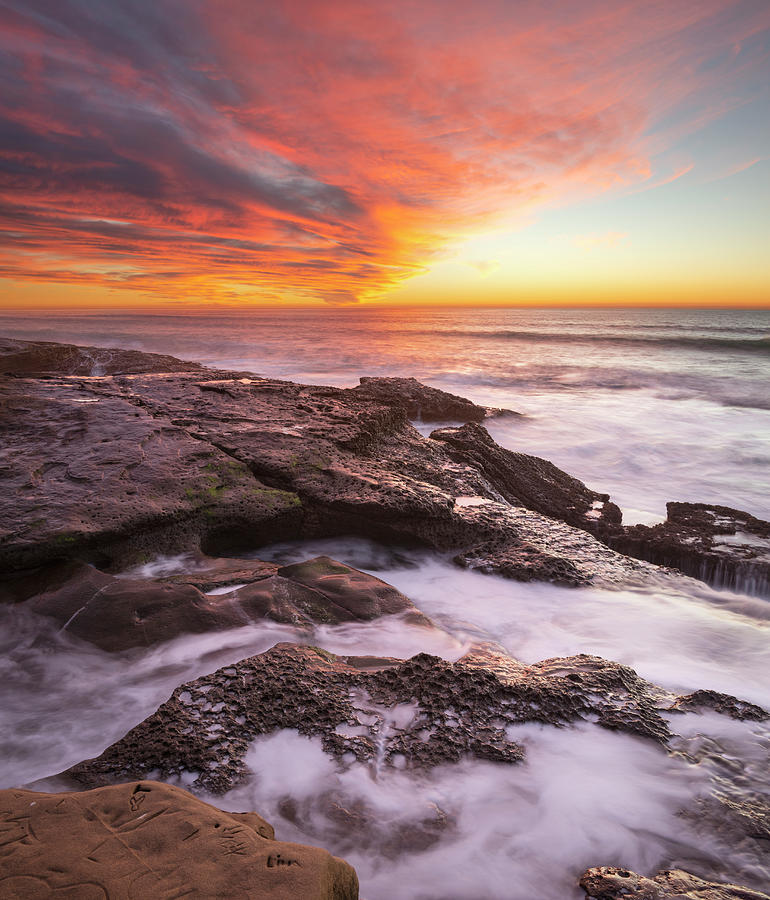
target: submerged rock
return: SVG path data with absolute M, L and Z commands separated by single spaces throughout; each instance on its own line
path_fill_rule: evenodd
M 224 574 L 220 565 L 215 581 L 231 579 L 235 573 L 247 582 L 224 594 L 206 595 L 193 584 L 178 579 L 148 580 L 117 578 L 82 562 L 63 563 L 9 576 L 0 586 L 0 602 L 24 602 L 35 612 L 53 619 L 63 630 L 112 653 L 133 647 L 148 646 L 188 633 L 203 633 L 238 627 L 264 618 L 305 628 L 320 623 L 367 621 L 389 614 L 404 613 L 413 624 L 431 625 L 406 596 L 381 580 L 326 557 L 317 558 L 282 568 L 254 560 L 248 570 L 240 560 L 236 570 Z M 189 578 L 205 582 L 200 571 Z
M 407 660 L 337 656 L 316 648 L 285 643 L 183 685 L 156 712 L 96 758 L 79 763 L 65 772 L 64 777 L 88 787 L 136 777 L 184 778 L 197 790 L 224 793 L 249 776 L 244 758 L 253 739 L 286 728 L 320 738 L 326 752 L 339 758 L 349 754 L 363 762 L 426 767 L 459 760 L 465 755 L 511 764 L 523 759 L 523 749 L 507 735 L 506 726 L 522 722 L 540 722 L 558 726 L 581 720 L 664 743 L 672 736 L 663 714 L 678 698 L 641 679 L 630 667 L 587 655 L 547 660 L 528 667 L 491 648 L 481 648 L 452 664 L 424 653 Z
M 653 527 L 638 525 L 626 528 L 609 539 L 610 545 L 624 553 L 658 564 L 672 567 L 715 586 L 763 597 L 770 597 L 770 523 L 753 517 L 749 513 L 723 506 L 698 503 L 667 503 L 667 520 Z
M 580 886 L 586 893 L 587 900 L 654 900 L 770 900 L 767 894 L 737 885 L 705 881 L 682 870 L 661 871 L 651 879 L 624 869 L 615 867 L 596 867 L 586 871 L 580 880 Z
M 226 813 L 177 788 L 147 780 L 74 793 L 42 793 L 16 789 L 0 791 L 0 815 L 2 822 L 0 897 L 4 900 L 29 900 L 57 896 L 81 900 L 190 897 L 211 900 L 230 897 L 269 898 L 273 900 L 358 900 L 358 879 L 352 866 L 319 848 L 274 840 L 273 828 L 256 813 Z

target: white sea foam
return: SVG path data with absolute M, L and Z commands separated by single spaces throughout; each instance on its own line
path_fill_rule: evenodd
M 747 613 L 767 607 L 762 601 L 715 592 L 688 579 L 665 580 L 646 590 L 604 591 L 517 583 L 458 569 L 440 556 L 388 548 L 353 538 L 263 547 L 259 556 L 287 562 L 323 553 L 372 572 L 401 589 L 445 630 L 425 629 L 394 615 L 372 622 L 319 627 L 309 632 L 267 621 L 221 633 L 184 636 L 150 650 L 111 655 L 50 629 L 22 607 L 0 608 L 0 750 L 2 787 L 32 782 L 99 753 L 157 707 L 179 684 L 285 641 L 310 642 L 336 653 L 408 657 L 422 651 L 455 661 L 477 640 L 497 640 L 524 662 L 585 651 L 626 662 L 646 677 L 678 692 L 713 687 L 770 706 L 768 623 Z M 527 746 L 527 762 L 519 767 L 469 760 L 420 775 L 406 768 L 331 761 L 316 743 L 289 731 L 256 741 L 247 760 L 259 777 L 226 797 L 228 808 L 255 808 L 276 824 L 280 838 L 319 843 L 346 857 L 357 867 L 367 899 L 392 898 L 392 884 L 399 883 L 399 900 L 579 898 L 574 880 L 587 865 L 616 864 L 649 871 L 660 865 L 681 864 L 706 874 L 725 870 L 757 885 L 770 874 L 746 847 L 732 848 L 707 831 L 692 837 L 688 821 L 678 818 L 720 773 L 717 760 L 707 756 L 694 765 L 682 758 L 671 759 L 655 744 L 586 725 L 562 729 L 529 725 L 511 728 L 511 737 Z M 672 727 L 683 734 L 682 753 L 705 740 L 716 741 L 727 758 L 748 760 L 741 791 L 768 791 L 768 735 L 753 737 L 759 727 L 708 714 L 672 717 Z M 407 703 L 402 710 L 371 709 L 384 731 L 402 726 L 415 710 Z M 199 566 L 194 558 L 155 561 L 146 572 Z M 360 824 L 358 815 L 373 817 L 374 826 Z
M 229 809 L 258 808 L 275 824 L 279 839 L 322 844 L 355 864 L 366 900 L 391 900 L 397 884 L 399 900 L 533 900 L 562 900 L 582 898 L 576 879 L 590 865 L 613 863 L 643 871 L 681 860 L 706 862 L 707 850 L 678 814 L 707 789 L 709 775 L 697 765 L 669 757 L 653 743 L 586 725 L 562 729 L 530 724 L 515 726 L 513 737 L 526 747 L 526 763 L 512 766 L 469 760 L 420 773 L 332 762 L 319 742 L 288 730 L 255 740 L 245 760 L 256 777 L 215 802 Z M 340 829 L 340 809 L 354 811 L 356 828 Z

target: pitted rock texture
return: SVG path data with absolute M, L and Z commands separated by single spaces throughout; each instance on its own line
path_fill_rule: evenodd
M 770 900 L 767 894 L 735 885 L 705 881 L 682 870 L 671 870 L 660 872 L 651 879 L 618 867 L 596 867 L 586 871 L 580 880 L 580 886 L 586 893 L 587 900 L 654 900 Z
M 185 551 L 235 555 L 279 539 L 356 534 L 391 543 L 416 544 L 462 553 L 490 543 L 526 554 L 543 553 L 576 569 L 575 584 L 590 580 L 619 583 L 655 568 L 611 551 L 586 532 L 571 527 L 553 516 L 574 518 L 594 493 L 543 461 L 529 457 L 513 504 L 514 464 L 478 424 L 468 437 L 480 441 L 477 459 L 460 460 L 450 441 L 425 439 L 409 422 L 401 388 L 369 382 L 355 389 L 298 385 L 243 373 L 198 369 L 188 372 L 87 376 L 14 377 L 0 381 L 0 420 L 5 440 L 0 459 L 0 570 L 35 566 L 64 555 L 114 570 L 146 559 L 153 554 Z M 551 577 L 549 566 L 512 566 L 509 560 L 498 569 L 513 577 Z M 528 508 L 528 502 L 545 509 L 543 497 L 549 497 L 548 516 Z M 481 567 L 495 571 L 495 554 Z
M 75 793 L 42 793 L 16 789 L 0 791 L 0 900 L 33 900 L 58 897 L 73 900 L 166 900 L 183 897 L 198 900 L 247 897 L 256 900 L 358 900 L 357 874 L 349 864 L 319 848 L 274 840 L 273 828 L 256 813 L 226 813 L 192 796 L 179 788 L 146 780 Z
M 591 656 L 550 659 L 528 667 L 490 648 L 481 648 L 453 664 L 423 653 L 405 660 L 337 656 L 312 647 L 280 643 L 266 653 L 246 659 L 177 688 L 165 704 L 97 758 L 79 763 L 63 775 L 87 787 L 150 775 L 167 779 L 184 777 L 197 790 L 224 793 L 249 775 L 243 759 L 252 740 L 285 727 L 320 738 L 327 753 L 341 758 L 350 753 L 360 761 L 423 767 L 458 761 L 465 755 L 513 764 L 523 758 L 522 748 L 506 736 L 506 726 L 521 722 L 542 722 L 559 726 L 580 720 L 665 743 L 671 734 L 662 714 L 677 698 L 643 680 L 627 667 Z
M 589 583 L 592 579 L 569 559 L 553 554 L 529 544 L 514 545 L 491 540 L 454 557 L 454 561 L 461 566 L 491 574 L 498 574 L 521 582 L 538 581 L 545 581 L 568 586 L 577 586 Z
M 609 539 L 609 545 L 625 553 L 662 565 L 674 567 L 687 574 L 716 586 L 764 597 L 770 597 L 770 522 L 758 519 L 746 512 L 723 506 L 695 503 L 672 503 L 667 503 L 667 520 L 652 527 L 641 525 L 626 528 Z
M 247 582 L 225 594 L 207 596 L 193 584 L 179 579 L 151 580 L 117 578 L 83 563 L 63 563 L 7 576 L 0 584 L 0 602 L 26 602 L 31 610 L 55 620 L 63 630 L 111 652 L 155 644 L 185 633 L 203 633 L 237 627 L 265 618 L 310 629 L 314 624 L 372 620 L 384 615 L 403 613 L 412 624 L 431 625 L 405 595 L 381 580 L 326 557 L 319 557 L 291 566 L 279 567 L 253 560 L 248 570 L 242 560 L 235 571 L 226 572 L 225 581 L 237 574 Z M 202 571 L 190 577 L 200 582 Z

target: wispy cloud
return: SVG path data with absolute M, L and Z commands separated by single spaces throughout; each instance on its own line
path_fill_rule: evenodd
M 419 271 L 451 241 L 531 204 L 642 184 L 650 178 L 649 131 L 657 117 L 674 115 L 677 125 L 707 116 L 719 101 L 712 95 L 763 62 L 746 50 L 757 31 L 770 23 L 767 4 L 716 0 L 679 4 L 637 1 L 540 4 L 534 0 L 426 3 L 295 0 L 275 4 L 243 0 L 165 0 L 151 4 L 140 0 L 8 0 L 0 6 L 0 269 L 7 278 L 97 283 L 169 297 L 227 301 L 263 296 L 350 302 L 380 294 Z M 683 177 L 688 168 L 648 187 Z

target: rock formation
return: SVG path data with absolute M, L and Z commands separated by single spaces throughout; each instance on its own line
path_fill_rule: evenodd
M 506 725 L 534 721 L 558 726 L 581 720 L 664 743 L 672 736 L 662 712 L 698 708 L 698 699 L 679 698 L 643 680 L 631 668 L 591 656 L 550 659 L 528 667 L 491 648 L 480 649 L 451 664 L 424 653 L 407 660 L 335 656 L 318 648 L 285 644 L 178 687 L 167 702 L 99 757 L 70 767 L 63 777 L 88 787 L 147 776 L 152 772 L 165 779 L 194 776 L 193 788 L 214 793 L 227 792 L 247 776 L 244 757 L 251 741 L 261 735 L 288 728 L 321 738 L 326 752 L 339 757 L 350 752 L 360 761 L 377 759 L 386 764 L 401 756 L 408 766 L 429 766 L 458 761 L 464 754 L 511 764 L 523 759 L 523 749 L 506 736 Z M 721 702 L 708 704 L 738 718 L 765 719 L 768 714 L 760 708 L 720 694 Z
M 379 579 L 323 556 L 291 566 L 280 567 L 259 561 L 230 561 L 232 565 L 204 578 L 202 571 L 191 576 L 157 580 L 117 578 L 82 562 L 56 563 L 8 576 L 0 586 L 0 602 L 23 602 L 35 612 L 53 619 L 63 629 L 110 652 L 158 643 L 185 633 L 203 633 L 238 627 L 263 618 L 307 628 L 314 624 L 370 620 L 387 614 L 404 613 L 413 624 L 430 624 L 406 596 Z M 228 582 L 236 575 L 240 583 L 234 590 L 218 595 L 205 595 L 194 582 L 209 590 Z
M 667 504 L 667 520 L 655 526 L 636 525 L 615 533 L 610 539 L 609 544 L 624 553 L 662 565 L 674 567 L 687 574 L 716 586 L 764 597 L 770 596 L 770 523 L 758 519 L 745 512 L 727 507 L 707 504 L 671 502 Z
M 596 867 L 588 870 L 580 879 L 580 885 L 586 892 L 587 900 L 654 900 L 770 900 L 767 894 L 735 885 L 706 881 L 681 870 L 662 871 L 650 879 L 630 871 L 615 867 Z
M 351 866 L 322 849 L 274 840 L 273 828 L 256 813 L 227 813 L 201 801 L 179 788 L 145 780 L 78 793 L 51 794 L 15 789 L 0 791 L 0 900 L 36 900 L 44 898 L 78 900 L 169 900 L 180 897 L 205 899 L 247 897 L 256 900 L 358 900 L 358 880 Z
M 0 374 L 35 376 L 44 376 L 56 374 L 96 376 L 123 374 L 134 374 L 163 371 L 168 372 L 201 371 L 203 367 L 198 364 L 184 361 L 169 356 L 130 350 L 87 347 L 46 342 L 29 342 L 0 337 Z
M 480 426 L 451 438 L 447 431 L 430 440 L 409 425 L 402 387 L 385 378 L 351 390 L 300 385 L 236 373 L 205 370 L 141 375 L 17 377 L 0 382 L 0 417 L 6 436 L 6 455 L 0 466 L 0 566 L 17 569 L 39 565 L 63 556 L 95 563 L 102 568 L 119 567 L 162 552 L 202 550 L 210 555 L 233 554 L 273 540 L 352 533 L 397 543 L 422 544 L 478 558 L 478 547 L 495 546 L 482 568 L 496 570 L 496 553 L 510 551 L 501 570 L 510 577 L 533 578 L 532 565 L 513 565 L 514 558 L 548 557 L 557 571 L 574 568 L 574 584 L 596 578 L 619 583 L 646 566 L 610 550 L 585 531 L 566 524 L 574 521 L 598 533 L 600 522 L 613 520 L 613 506 L 547 462 L 502 451 Z M 534 577 L 549 577 L 549 565 L 535 567 Z M 466 445 L 475 439 L 479 443 L 473 459 Z
M 382 540 L 455 551 L 459 563 L 523 580 L 551 580 L 567 584 L 623 582 L 656 571 L 640 560 L 671 566 L 720 586 L 737 586 L 761 595 L 768 594 L 768 524 L 728 507 L 670 503 L 668 522 L 660 526 L 623 528 L 617 506 L 545 460 L 500 448 L 479 423 L 490 410 L 407 378 L 366 378 L 354 389 L 298 385 L 239 372 L 214 370 L 151 354 L 5 340 L 5 369 L 16 376 L 0 380 L 0 419 L 6 443 L 0 463 L 0 566 L 7 569 L 29 568 L 64 556 L 115 569 L 162 552 L 203 551 L 211 555 L 234 554 L 270 541 L 351 533 Z M 439 429 L 426 439 L 409 424 L 409 415 L 432 419 L 458 418 L 465 426 Z

